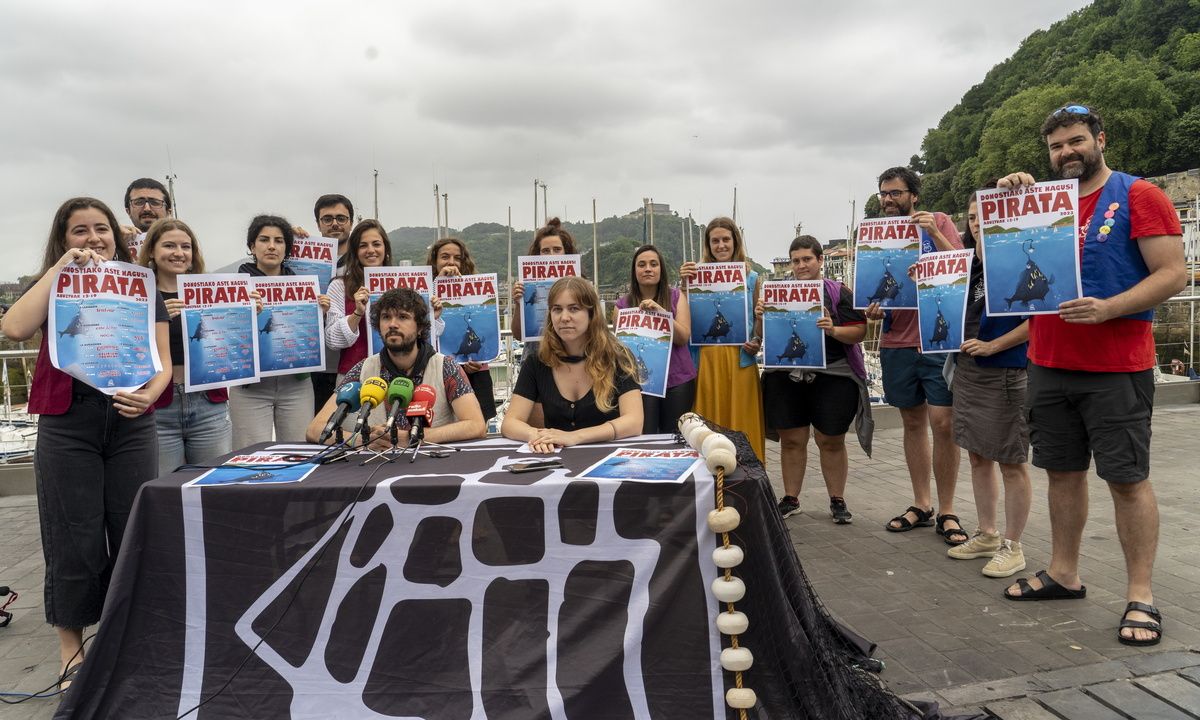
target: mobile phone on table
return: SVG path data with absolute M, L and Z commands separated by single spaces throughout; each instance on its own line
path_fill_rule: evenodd
M 537 460 L 532 460 L 509 464 L 504 466 L 505 470 L 514 473 L 532 472 L 563 467 L 561 460 L 557 458 Z

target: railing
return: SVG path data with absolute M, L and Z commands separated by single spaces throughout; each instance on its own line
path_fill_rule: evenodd
M 32 370 L 36 362 L 38 350 L 33 348 L 25 348 L 23 342 L 18 349 L 0 350 L 0 382 L 2 383 L 4 416 L 10 415 L 14 402 L 21 404 L 27 401 L 32 377 Z

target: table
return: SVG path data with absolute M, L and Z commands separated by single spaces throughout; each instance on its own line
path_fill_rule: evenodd
M 717 542 L 704 520 L 713 503 L 713 480 L 703 465 L 683 482 L 585 481 L 575 477 L 617 447 L 678 448 L 670 436 L 647 436 L 622 442 L 563 449 L 564 469 L 513 475 L 501 467 L 521 458 L 517 444 L 500 439 L 470 443 L 448 458 L 360 466 L 357 459 L 322 466 L 299 484 L 190 486 L 199 471 L 178 472 L 144 485 L 135 503 L 96 639 L 56 718 L 174 718 L 196 707 L 190 718 L 415 718 L 513 720 L 580 718 L 737 718 L 723 701 L 733 677 L 717 663 L 724 638 L 714 628 L 719 606 L 708 587 L 718 574 L 710 555 Z M 919 718 L 859 667 L 874 646 L 833 621 L 812 592 L 777 511 L 767 477 L 740 434 L 733 433 L 742 466 L 728 480 L 726 498 L 744 517 L 734 539 L 747 553 L 737 571 L 749 588 L 739 605 L 751 622 L 741 641 L 756 657 L 744 680 L 760 697 L 750 718 L 828 717 Z

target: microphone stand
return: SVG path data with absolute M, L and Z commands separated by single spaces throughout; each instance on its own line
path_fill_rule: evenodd
M 417 455 L 419 454 L 435 458 L 442 458 L 453 452 L 461 452 L 461 448 L 442 444 L 425 441 L 422 432 L 409 447 L 412 451 L 409 461 L 410 464 L 415 461 Z M 434 448 L 431 450 L 422 450 L 423 447 L 429 447 Z

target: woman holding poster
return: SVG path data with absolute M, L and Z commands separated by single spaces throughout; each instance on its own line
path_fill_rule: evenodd
M 525 255 L 573 255 L 578 253 L 573 236 L 561 226 L 561 220 L 556 217 L 548 220 L 546 225 L 537 230 Z M 510 308 L 520 308 L 524 295 L 524 284 L 517 280 L 512 287 Z M 518 310 L 513 310 L 511 324 L 513 338 L 519 339 L 522 335 L 523 324 L 522 313 Z M 532 344 L 527 350 L 537 353 L 537 344 Z
M 594 286 L 583 278 L 573 276 L 557 280 L 549 292 L 549 321 L 545 326 L 538 352 L 525 357 L 501 430 L 506 438 L 527 442 L 535 453 L 552 453 L 558 447 L 613 440 L 639 434 L 643 426 L 641 394 L 633 358 L 608 327 Z M 543 406 L 545 428 L 535 428 L 527 424 L 536 402 Z
M 179 220 L 167 218 L 154 223 L 148 231 L 141 247 L 138 263 L 154 271 L 157 287 L 169 313 L 170 351 L 173 364 L 171 382 L 155 404 L 159 454 L 159 474 L 164 476 L 184 464 L 209 464 L 216 458 L 232 451 L 232 427 L 227 408 L 228 390 L 222 389 L 185 393 L 184 362 L 184 335 L 181 316 L 183 302 L 179 298 L 178 276 L 184 274 L 202 274 L 206 270 L 196 236 L 187 224 Z
M 266 377 L 256 383 L 231 387 L 229 405 L 234 435 L 240 447 L 273 440 L 280 442 L 303 442 L 307 426 L 312 417 L 313 389 L 307 373 Z M 293 239 L 293 227 L 285 218 L 260 214 L 253 219 L 248 229 L 246 244 L 253 261 L 242 264 L 238 272 L 260 277 L 271 277 L 295 274 L 283 263 L 291 254 Z M 321 294 L 319 303 L 323 311 L 329 311 L 329 297 Z
M 364 280 L 364 267 L 382 267 L 392 265 L 392 250 L 386 229 L 378 220 L 368 219 L 360 222 L 353 229 L 348 239 L 344 274 L 332 280 L 328 288 L 329 306 L 325 321 L 325 342 L 330 349 L 342 350 L 338 366 L 339 377 L 367 356 L 367 340 L 369 336 L 369 323 L 364 322 L 369 296 Z
M 73 198 L 59 208 L 52 223 L 39 276 L 3 317 L 0 329 L 10 340 L 27 341 L 40 329 L 42 337 L 29 397 L 28 412 L 39 416 L 34 464 L 45 566 L 45 610 L 47 622 L 55 627 L 60 645 L 60 688 L 66 689 L 83 660 L 82 629 L 99 621 L 108 583 L 135 495 L 141 485 L 157 476 L 157 434 L 151 406 L 171 380 L 167 311 L 160 297 L 155 299 L 155 339 L 162 370 L 138 390 L 107 395 L 51 366 L 47 329 L 52 287 L 60 270 L 71 264 L 86 266 L 112 260 L 131 261 L 126 244 L 118 240 L 118 221 L 107 205 L 93 198 Z M 80 334 L 99 329 L 80 325 L 74 332 Z
M 435 277 L 471 275 L 476 273 L 475 264 L 466 245 L 460 239 L 453 237 L 445 237 L 434 243 L 429 250 L 427 261 Z M 475 393 L 485 420 L 491 420 L 496 414 L 496 407 L 493 384 L 489 364 L 473 360 L 460 363 Z M 434 312 L 432 332 L 435 336 L 435 348 L 447 326 L 441 318 L 442 304 L 440 298 L 433 296 L 432 301 Z
M 750 339 L 739 348 L 731 346 L 706 346 L 699 348 L 698 359 L 696 397 L 694 411 L 716 424 L 743 432 L 761 462 L 765 462 L 765 427 L 759 378 L 756 356 L 761 348 L 761 320 L 756 320 Z M 730 217 L 718 217 L 706 225 L 703 249 L 703 262 L 746 262 L 746 257 L 740 230 Z M 748 306 L 753 307 L 761 290 L 758 275 L 746 264 L 747 278 L 745 286 Z M 697 274 L 697 264 L 689 261 L 681 266 L 680 275 L 684 285 Z
M 669 284 L 662 254 L 655 245 L 645 245 L 634 251 L 630 275 L 630 292 L 616 301 L 618 308 L 634 308 L 672 314 L 674 318 L 671 353 L 666 396 L 661 398 L 643 394 L 643 434 L 674 433 L 680 416 L 692 409 L 696 390 L 696 371 L 688 346 L 690 338 L 690 314 L 687 298 Z
M 975 248 L 968 291 L 963 345 L 957 355 L 951 388 L 953 393 L 953 431 L 956 444 L 968 451 L 979 526 L 968 542 L 948 549 L 949 557 L 957 559 L 990 558 L 980 571 L 987 577 L 1008 577 L 1027 567 L 1020 540 L 1030 511 L 1032 495 L 1028 464 L 1030 441 L 1025 412 L 1028 321 L 1020 316 L 995 316 L 987 313 L 978 206 L 974 197 L 968 207 L 968 226 L 963 246 Z M 994 469 L 998 463 L 1005 488 L 1005 529 L 1002 535 L 997 527 L 998 485 Z

